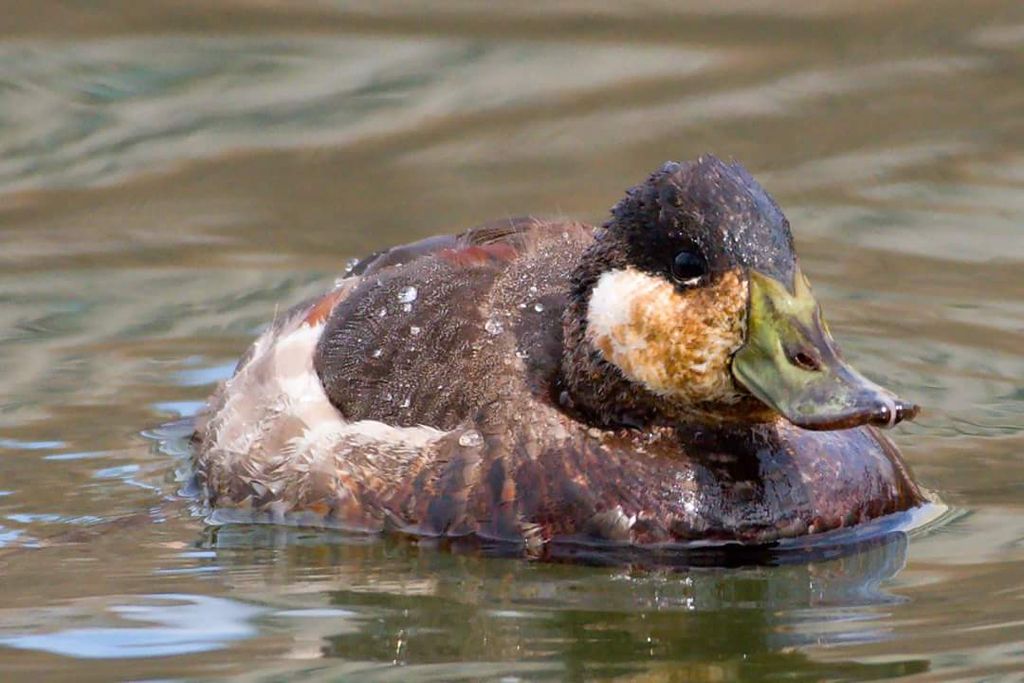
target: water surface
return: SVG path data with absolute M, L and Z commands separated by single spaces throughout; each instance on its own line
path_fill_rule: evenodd
M 6 680 L 294 680 L 611 679 L 634 680 L 1021 680 L 1024 658 L 1024 11 L 1016 1 L 632 3 L 404 4 L 228 1 L 211 5 L 195 2 L 6 3 L 0 25 L 0 617 L 0 667 Z M 807 272 L 848 355 L 862 371 L 927 407 L 919 420 L 894 434 L 919 479 L 959 512 L 949 523 L 911 535 L 891 534 L 851 555 L 769 567 L 673 572 L 532 563 L 296 529 L 205 526 L 177 496 L 185 430 L 160 424 L 192 415 L 274 310 L 328 285 L 347 259 L 387 245 L 523 212 L 600 221 L 621 192 L 663 162 L 704 152 L 741 159 L 785 207 Z

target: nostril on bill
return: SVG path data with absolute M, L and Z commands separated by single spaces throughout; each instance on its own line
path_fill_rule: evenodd
M 817 371 L 821 369 L 821 362 L 817 354 L 808 350 L 802 349 L 789 354 L 789 359 L 792 364 L 805 370 L 812 371 Z

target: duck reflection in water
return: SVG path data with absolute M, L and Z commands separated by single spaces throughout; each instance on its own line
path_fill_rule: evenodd
M 373 541 L 340 535 L 325 543 L 324 534 L 264 526 L 234 526 L 211 531 L 207 543 L 218 551 L 214 561 L 227 573 L 241 598 L 272 599 L 276 591 L 319 595 L 322 603 L 348 616 L 341 619 L 311 619 L 301 626 L 303 643 L 317 643 L 315 656 L 338 660 L 338 671 L 363 673 L 401 663 L 410 677 L 431 672 L 442 677 L 518 675 L 536 678 L 636 677 L 640 680 L 767 680 L 782 672 L 800 672 L 809 679 L 887 677 L 928 670 L 927 660 L 898 659 L 877 663 L 845 662 L 836 650 L 824 662 L 799 649 L 814 645 L 849 645 L 888 638 L 882 617 L 900 597 L 887 592 L 882 585 L 904 567 L 909 539 L 904 531 L 877 529 L 859 539 L 778 554 L 779 566 L 753 566 L 735 569 L 649 569 L 626 565 L 591 567 L 531 563 L 443 551 L 398 540 Z

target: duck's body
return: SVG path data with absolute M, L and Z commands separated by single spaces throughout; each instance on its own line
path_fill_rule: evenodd
M 841 527 L 920 504 L 922 497 L 892 444 L 869 425 L 835 431 L 807 431 L 774 414 L 732 380 L 728 368 L 748 329 L 746 281 L 723 271 L 700 293 L 678 286 L 686 301 L 636 269 L 616 267 L 614 252 L 602 250 L 607 231 L 577 223 L 515 219 L 386 251 L 364 260 L 322 297 L 299 305 L 273 323 L 213 397 L 197 428 L 195 465 L 198 484 L 211 508 L 242 511 L 247 519 L 335 525 L 373 531 L 392 528 L 430 536 L 476 536 L 539 547 L 550 540 L 587 538 L 640 544 L 701 540 L 762 542 Z M 690 336 L 680 342 L 652 327 L 662 311 Z M 632 300 L 627 321 L 615 297 Z

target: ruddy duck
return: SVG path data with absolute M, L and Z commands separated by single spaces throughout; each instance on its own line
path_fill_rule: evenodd
M 864 378 L 842 360 L 795 255 L 788 221 L 775 202 L 741 165 L 706 156 L 689 163 L 667 163 L 618 202 L 604 226 L 529 218 L 505 220 L 377 253 L 358 262 L 331 290 L 277 318 L 240 360 L 233 376 L 217 389 L 196 426 L 194 461 L 196 481 L 207 505 L 249 521 L 285 522 L 442 537 L 469 536 L 519 544 L 536 552 L 559 539 L 650 544 L 701 541 L 759 543 L 835 529 L 919 505 L 924 499 L 892 443 L 877 430 L 913 417 L 919 410 Z

